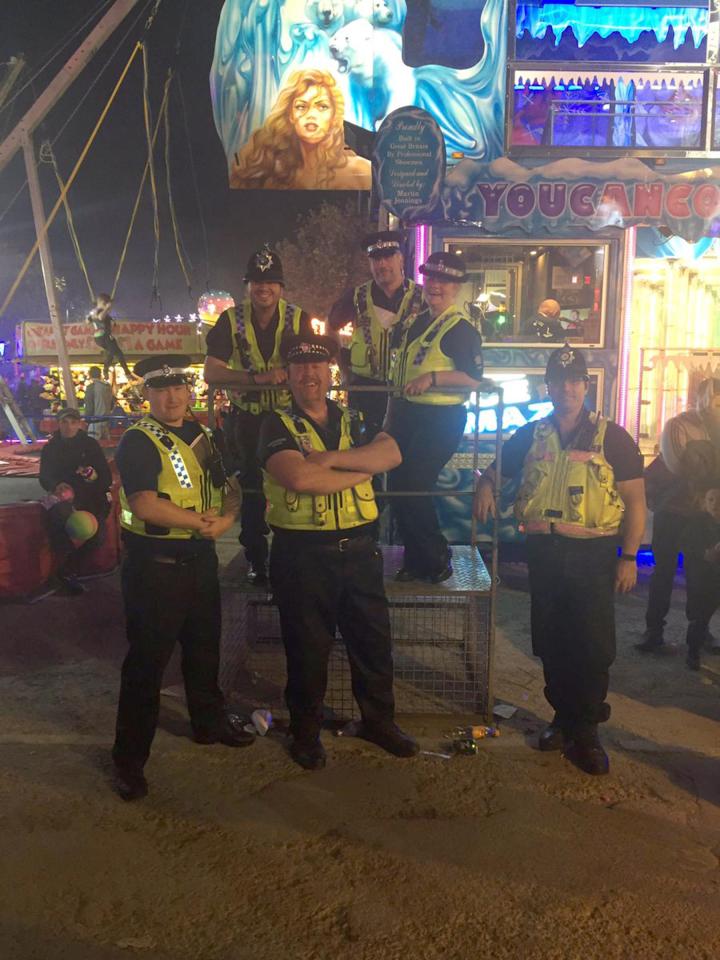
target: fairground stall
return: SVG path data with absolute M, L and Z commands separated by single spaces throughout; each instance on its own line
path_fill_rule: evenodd
M 205 326 L 196 315 L 191 319 L 180 316 L 161 318 L 150 322 L 116 321 L 112 329 L 130 364 L 148 356 L 173 353 L 190 355 L 194 372 L 193 409 L 197 416 L 204 417 L 207 407 L 207 386 L 202 375 L 202 368 L 205 352 Z M 17 325 L 17 355 L 23 363 L 47 368 L 43 395 L 47 402 L 46 412 L 51 415 L 65 403 L 64 391 L 57 367 L 57 349 L 51 324 L 27 321 Z M 65 325 L 64 332 L 77 399 L 81 409 L 91 366 L 103 366 L 103 354 L 94 341 L 91 327 L 84 323 Z M 119 364 L 111 373 L 111 382 L 117 402 L 113 417 L 113 428 L 121 431 L 127 425 L 128 417 L 142 413 L 145 408 L 137 382 L 128 382 Z
M 664 420 L 693 403 L 698 380 L 720 369 L 719 236 L 720 230 L 720 113 L 716 65 L 718 57 L 717 10 L 698 0 L 663 7 L 641 3 L 593 7 L 580 3 L 488 3 L 478 7 L 484 45 L 474 69 L 464 72 L 465 100 L 454 108 L 452 131 L 430 103 L 394 111 L 381 124 L 375 146 L 374 185 L 379 206 L 414 236 L 414 272 L 432 250 L 450 250 L 464 257 L 470 277 L 462 292 L 466 309 L 483 333 L 486 375 L 503 382 L 507 406 L 503 426 L 507 433 L 548 411 L 543 372 L 551 349 L 567 341 L 585 351 L 591 376 L 590 404 L 627 427 L 648 457 L 653 456 Z M 448 502 L 446 524 L 459 539 L 468 521 L 466 504 Z M 460 455 L 446 474 L 447 483 L 465 486 L 467 466 Z M 496 426 L 493 408 L 481 409 L 481 430 L 492 434 Z M 502 532 L 507 540 L 518 536 L 508 511 Z M 447 63 L 462 52 L 464 38 L 454 35 L 459 50 L 445 49 Z M 475 428 L 469 412 L 467 435 Z

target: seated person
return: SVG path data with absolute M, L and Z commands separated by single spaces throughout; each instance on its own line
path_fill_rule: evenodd
M 66 408 L 58 414 L 58 429 L 42 450 L 39 479 L 42 487 L 56 498 L 57 502 L 48 505 L 48 519 L 51 542 L 61 561 L 57 575 L 64 592 L 74 596 L 84 592 L 75 574 L 78 559 L 99 546 L 104 541 L 104 521 L 110 510 L 109 492 L 112 482 L 111 471 L 100 445 L 82 429 L 82 417 L 75 408 Z M 86 511 L 94 516 L 98 523 L 98 531 L 77 549 L 64 528 L 73 510 Z

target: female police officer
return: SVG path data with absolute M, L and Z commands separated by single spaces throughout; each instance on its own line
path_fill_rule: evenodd
M 481 337 L 455 303 L 462 284 L 467 278 L 464 261 L 455 254 L 437 251 L 419 269 L 425 277 L 424 296 L 427 306 L 403 333 L 393 363 L 392 382 L 403 390 L 402 397 L 391 399 L 385 429 L 395 437 L 402 453 L 403 464 L 388 475 L 388 489 L 392 491 L 424 491 L 433 487 L 446 463 L 455 452 L 463 435 L 467 413 L 464 402 L 468 392 L 478 386 L 483 370 Z M 438 584 L 452 576 L 448 543 L 441 531 L 431 496 L 396 497 L 393 504 L 405 548 L 403 568 L 397 574 L 397 580 L 425 579 Z M 430 388 L 450 388 L 442 391 Z

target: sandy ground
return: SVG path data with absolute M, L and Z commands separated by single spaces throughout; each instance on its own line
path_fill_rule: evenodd
M 160 728 L 148 768 L 151 796 L 137 804 L 125 804 L 110 791 L 108 762 L 123 641 L 117 576 L 93 582 L 87 596 L 0 607 L 0 957 L 4 960 L 112 960 L 130 956 L 184 960 L 468 960 L 592 960 L 715 959 L 720 956 L 720 750 L 718 739 L 720 660 L 708 657 L 700 674 L 686 672 L 682 654 L 646 659 L 631 649 L 643 625 L 644 589 L 618 602 L 619 655 L 612 677 L 612 718 L 603 731 L 613 764 L 610 777 L 593 779 L 578 772 L 559 756 L 538 753 L 533 736 L 547 715 L 538 663 L 529 655 L 528 604 L 520 566 L 508 566 L 498 608 L 497 696 L 520 708 L 497 740 L 483 741 L 478 757 L 394 759 L 365 743 L 324 735 L 330 761 L 324 772 L 306 773 L 289 761 L 280 735 L 270 735 L 244 752 L 192 743 L 182 702 L 165 697 Z M 458 719 L 407 717 L 402 722 L 432 751 Z M 668 636 L 680 644 L 683 637 L 682 591 L 678 591 Z

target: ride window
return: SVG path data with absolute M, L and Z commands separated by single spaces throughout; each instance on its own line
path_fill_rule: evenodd
M 533 243 L 520 241 L 472 240 L 446 241 L 446 249 L 463 256 L 470 279 L 463 286 L 461 303 L 480 330 L 485 344 L 512 343 L 529 345 L 571 343 L 602 346 L 604 341 L 608 254 L 607 244 L 587 241 Z
M 702 148 L 704 75 L 701 71 L 681 71 L 644 73 L 630 68 L 612 71 L 576 71 L 566 67 L 536 72 L 531 65 L 512 70 L 512 115 L 508 132 L 510 149 L 553 148 L 564 150 L 591 147 L 615 150 L 634 149 L 652 151 Z

